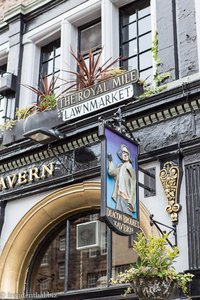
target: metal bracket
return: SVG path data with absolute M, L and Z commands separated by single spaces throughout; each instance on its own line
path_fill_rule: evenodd
M 176 225 L 173 225 L 173 227 L 167 225 L 157 221 L 153 219 L 154 217 L 154 216 L 152 213 L 150 216 L 150 224 L 151 226 L 155 225 L 156 227 L 163 236 L 166 232 L 169 236 L 172 232 L 173 233 L 175 240 L 174 246 L 169 240 L 168 238 L 167 240 L 168 244 L 173 248 L 173 247 L 177 246 L 177 234 Z M 166 231 L 161 229 L 159 225 L 160 225 L 166 228 L 170 229 L 169 233 L 168 231 L 167 233 Z

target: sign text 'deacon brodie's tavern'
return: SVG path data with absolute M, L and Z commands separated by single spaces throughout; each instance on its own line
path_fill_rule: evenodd
M 114 77 L 109 80 L 101 82 L 91 87 L 83 89 L 72 94 L 67 94 L 58 99 L 57 106 L 62 115 L 63 121 L 67 121 L 90 113 L 96 111 L 100 110 L 106 107 L 110 106 L 128 99 L 134 96 L 135 94 L 133 83 L 136 83 L 138 80 L 138 74 L 137 70 L 133 70 L 118 76 Z

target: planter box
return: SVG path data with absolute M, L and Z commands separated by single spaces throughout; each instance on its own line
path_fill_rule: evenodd
M 58 119 L 58 114 L 57 110 L 49 110 L 51 111 L 39 112 L 41 113 L 36 113 L 23 120 L 19 120 L 14 127 L 10 130 L 6 130 L 4 131 L 3 140 L 3 144 L 4 146 L 8 146 L 14 143 L 19 142 L 23 140 L 25 140 L 24 133 L 29 131 L 35 129 L 42 127 L 53 128 L 63 123 L 63 122 L 59 117 Z

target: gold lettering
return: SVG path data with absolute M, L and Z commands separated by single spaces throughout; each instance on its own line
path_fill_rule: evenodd
M 16 174 L 12 174 L 14 175 L 10 177 L 11 176 L 7 176 L 6 178 L 10 188 L 12 188 L 15 182 L 16 176 Z
M 26 183 L 27 183 L 27 179 L 26 176 L 27 174 L 26 173 L 28 172 L 24 171 L 20 173 L 18 173 L 18 185 L 22 185 Z
M 29 172 L 29 182 L 32 182 L 33 180 L 33 176 L 36 180 L 41 178 L 38 176 L 38 172 L 39 172 L 38 168 L 35 167 L 35 168 L 30 169 Z
M 7 189 L 7 186 L 6 185 L 3 177 L 1 177 L 0 180 L 0 189 Z
M 54 167 L 53 163 L 51 163 L 50 162 L 49 167 L 44 164 L 42 166 L 42 173 L 41 178 L 44 179 L 46 177 L 51 176 L 53 175 Z

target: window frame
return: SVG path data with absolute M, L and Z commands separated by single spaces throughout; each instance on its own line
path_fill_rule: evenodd
M 57 70 L 55 70 L 55 62 L 58 57 L 60 57 L 60 59 L 62 59 L 61 54 L 61 37 L 60 37 L 55 40 L 41 47 L 40 56 L 39 75 L 38 81 L 39 83 L 38 85 L 41 89 L 42 87 L 41 78 L 44 78 L 44 76 L 47 76 L 47 78 L 55 78 L 56 74 L 59 74 L 60 72 L 60 68 Z M 43 61 L 43 56 L 45 47 L 47 49 L 49 48 L 50 50 L 52 46 L 53 50 L 52 48 L 53 53 L 53 57 L 49 59 Z M 47 69 L 48 67 L 48 63 L 51 62 L 52 60 L 52 72 L 50 73 L 43 73 L 43 65 L 47 64 Z M 60 47 L 60 53 L 58 54 L 56 54 L 57 49 L 59 49 Z M 59 87 L 58 85 L 55 89 L 55 90 L 59 89 Z M 51 52 L 49 49 L 49 53 Z M 58 48 L 57 46 L 58 44 Z
M 116 299 L 116 295 L 120 296 L 128 286 L 128 284 L 121 285 L 111 286 L 110 285 L 109 279 L 112 278 L 112 235 L 113 235 L 112 231 L 108 226 L 107 229 L 107 278 L 104 280 L 107 280 L 107 286 L 100 289 L 99 287 L 87 288 L 76 290 L 68 290 L 67 286 L 69 267 L 69 260 L 70 238 L 70 223 L 79 218 L 89 214 L 95 214 L 99 213 L 99 210 L 93 210 L 91 211 L 83 212 L 72 216 L 64 220 L 51 229 L 38 246 L 33 256 L 30 264 L 28 270 L 26 281 L 24 294 L 27 295 L 31 293 L 30 289 L 31 283 L 31 278 L 34 266 L 37 261 L 38 256 L 44 253 L 48 248 L 50 244 L 54 239 L 57 234 L 65 228 L 66 228 L 66 243 L 65 270 L 64 287 L 64 291 L 58 293 L 60 295 L 64 296 L 65 299 L 76 300 L 83 300 L 89 297 L 90 293 L 95 299 L 101 299 L 97 297 L 107 297 L 107 299 L 112 300 Z M 137 299 L 133 294 L 129 294 L 128 299 Z M 53 292 L 53 295 L 57 294 L 56 292 Z M 75 295 L 75 298 L 72 297 Z M 102 272 L 98 272 L 103 274 Z
M 139 72 L 139 74 L 148 70 L 152 69 L 152 76 L 153 74 L 153 55 L 152 58 L 152 63 L 151 65 L 141 69 L 140 67 L 141 63 L 141 59 L 140 56 L 146 53 L 151 53 L 151 50 L 152 46 L 142 51 L 140 51 L 140 47 L 139 42 L 140 38 L 141 38 L 152 33 L 152 25 L 149 30 L 147 30 L 141 34 L 139 34 L 139 22 L 144 19 L 150 16 L 151 19 L 151 9 L 150 0 L 144 0 L 140 2 L 139 1 L 131 2 L 130 4 L 123 6 L 119 8 L 119 44 L 120 56 L 124 57 L 123 56 L 123 46 L 125 45 L 129 45 L 130 42 L 136 41 L 136 43 L 137 53 L 129 56 L 121 60 L 120 65 L 121 63 L 121 67 L 125 67 L 129 69 L 128 62 L 130 59 L 136 58 L 137 67 L 136 67 Z M 136 36 L 125 41 L 123 41 L 122 37 L 122 33 L 123 29 L 131 25 L 136 23 Z M 123 10 L 126 10 L 131 7 L 132 8 L 133 7 L 135 11 L 136 16 L 135 20 L 131 21 L 124 25 L 122 20 L 123 18 Z M 138 13 L 142 7 L 147 8 L 145 7 L 150 7 L 150 12 L 144 16 L 140 17 L 139 18 Z M 152 41 L 152 37 L 151 35 L 151 39 Z
M 81 48 L 81 31 L 82 31 L 90 27 L 99 23 L 101 23 L 101 18 L 102 17 L 98 18 L 79 27 L 78 28 L 78 47 L 79 53 L 82 53 Z M 102 38 L 101 40 L 101 45 L 97 45 L 93 50 L 92 48 L 92 52 L 97 55 L 100 50 L 102 46 Z M 86 57 L 88 56 L 88 54 L 85 50 L 85 52 L 83 52 L 83 56 Z M 101 34 L 102 36 L 102 31 Z

